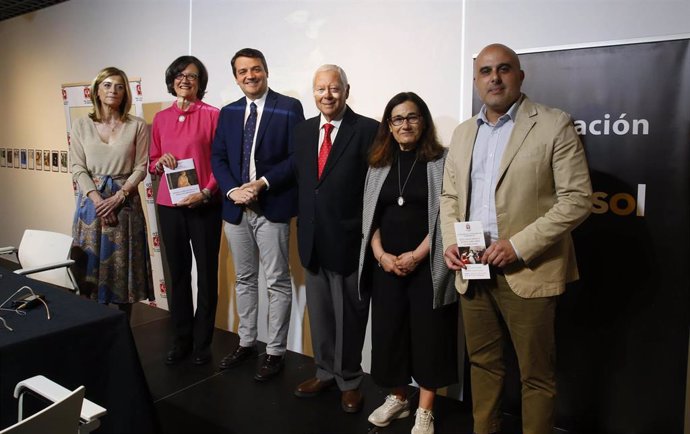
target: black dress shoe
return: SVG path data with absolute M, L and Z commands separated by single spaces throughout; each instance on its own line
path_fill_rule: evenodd
M 186 357 L 191 351 L 191 346 L 181 346 L 175 345 L 167 354 L 165 362 L 166 365 L 172 365 L 177 363 Z
M 238 346 L 236 350 L 232 353 L 224 357 L 219 364 L 219 368 L 222 370 L 231 368 L 239 364 L 244 361 L 254 357 L 258 354 L 255 346 L 249 347 Z
M 278 374 L 282 370 L 284 363 L 284 356 L 272 355 L 267 354 L 262 365 L 258 369 L 254 377 L 255 380 L 261 382 L 266 381 L 271 378 Z
M 211 360 L 212 356 L 210 350 L 206 349 L 207 350 L 203 350 L 195 352 L 192 362 L 195 365 L 202 365 L 206 364 Z

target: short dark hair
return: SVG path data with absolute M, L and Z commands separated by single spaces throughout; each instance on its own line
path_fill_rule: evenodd
M 256 49 L 250 48 L 243 48 L 234 55 L 231 60 L 231 65 L 234 78 L 237 77 L 235 63 L 237 58 L 241 57 L 256 58 L 260 59 L 267 75 L 268 73 L 268 69 L 266 60 L 262 52 Z
M 424 126 L 421 137 L 417 145 L 416 152 L 419 161 L 428 162 L 433 161 L 443 156 L 444 148 L 438 140 L 435 126 L 427 104 L 416 94 L 412 92 L 401 92 L 394 96 L 387 104 L 373 144 L 372 145 L 369 156 L 369 164 L 373 167 L 384 167 L 392 164 L 397 153 L 395 147 L 397 143 L 393 137 L 389 123 L 393 108 L 400 104 L 409 101 L 415 104 L 420 111 Z
M 199 72 L 198 82 L 197 99 L 202 100 L 205 94 L 208 81 L 208 73 L 206 68 L 202 62 L 194 56 L 186 55 L 185 56 L 181 56 L 174 60 L 166 70 L 165 77 L 168 92 L 174 96 L 177 96 L 174 87 L 174 81 L 177 75 L 181 73 L 188 65 L 193 64 L 196 66 Z

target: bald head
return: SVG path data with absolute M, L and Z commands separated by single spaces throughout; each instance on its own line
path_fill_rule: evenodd
M 501 53 L 511 58 L 511 59 L 517 67 L 519 69 L 521 69 L 520 61 L 518 56 L 516 52 L 510 48 L 502 44 L 496 43 L 485 46 L 480 52 L 477 57 L 477 60 L 491 53 Z
M 474 73 L 474 81 L 480 98 L 486 107 L 486 114 L 489 121 L 494 122 L 501 116 L 506 113 L 521 95 L 521 86 L 524 79 L 524 73 L 521 69 L 519 58 L 513 50 L 503 44 L 491 44 L 482 49 L 475 62 Z

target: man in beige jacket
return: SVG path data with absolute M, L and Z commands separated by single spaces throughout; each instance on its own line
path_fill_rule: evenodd
M 471 369 L 474 427 L 476 434 L 500 432 L 501 396 L 505 370 L 502 351 L 506 340 L 511 339 L 517 354 L 522 386 L 522 421 L 524 434 L 550 434 L 553 426 L 556 390 L 554 321 L 557 296 L 565 291 L 565 284 L 579 278 L 571 231 L 587 217 L 591 208 L 591 184 L 584 150 L 569 116 L 562 111 L 531 102 L 520 90 L 525 75 L 515 51 L 499 43 L 484 47 L 475 61 L 474 80 L 479 96 L 484 104 L 478 115 L 464 122 L 455 130 L 446 162 L 441 202 L 441 221 L 446 264 L 456 272 L 456 288 L 461 295 L 461 303 Z M 481 221 L 488 246 L 480 261 L 490 266 L 491 280 L 464 280 L 459 271 L 463 266 L 456 242 L 454 222 Z

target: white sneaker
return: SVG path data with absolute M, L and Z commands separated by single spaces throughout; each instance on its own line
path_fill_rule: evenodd
M 434 419 L 432 411 L 420 408 L 418 408 L 416 412 L 415 424 L 412 429 L 411 434 L 434 434 L 434 428 L 433 421 Z
M 404 418 L 410 416 L 409 402 L 406 400 L 401 400 L 393 394 L 387 396 L 385 401 L 382 405 L 372 412 L 368 418 L 369 422 L 379 427 L 384 427 L 389 425 L 392 420 Z

